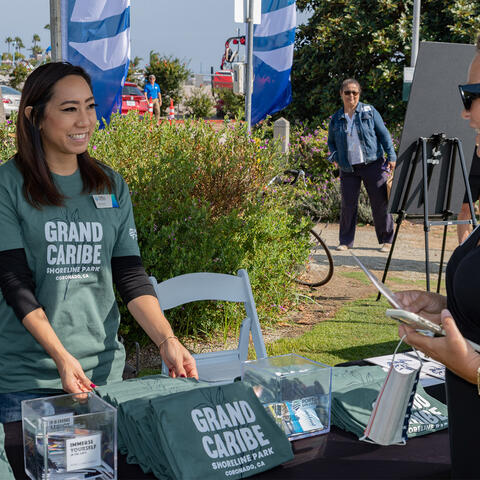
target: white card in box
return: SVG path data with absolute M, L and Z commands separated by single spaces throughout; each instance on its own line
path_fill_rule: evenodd
M 117 478 L 117 414 L 116 409 L 92 392 L 87 394 L 67 394 L 22 401 L 22 418 L 25 472 L 33 480 L 109 480 Z

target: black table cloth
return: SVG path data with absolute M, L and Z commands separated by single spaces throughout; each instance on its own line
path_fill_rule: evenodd
M 424 478 L 439 479 L 450 478 L 450 464 L 448 430 L 409 439 L 405 446 L 381 446 L 359 441 L 354 435 L 332 426 L 330 433 L 299 440 L 293 442 L 295 457 L 292 461 L 251 478 L 276 480 L 287 479 L 305 480 L 312 479 L 397 479 L 401 478 L 410 479 Z M 21 422 L 5 424 L 5 447 L 7 455 L 17 480 L 29 479 L 24 472 Z M 137 465 L 126 464 L 126 457 L 119 454 L 118 459 L 118 480 L 132 480 L 155 479 L 153 475 L 143 473 Z M 428 393 L 441 401 L 445 402 L 444 384 L 425 388 Z M 356 365 L 367 364 L 363 362 L 355 362 Z

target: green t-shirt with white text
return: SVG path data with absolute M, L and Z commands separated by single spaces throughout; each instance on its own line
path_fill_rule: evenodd
M 23 192 L 23 178 L 13 159 L 0 166 L 0 251 L 23 248 L 35 282 L 35 294 L 62 344 L 81 364 L 87 376 L 98 385 L 120 380 L 125 360 L 125 352 L 117 337 L 120 317 L 113 289 L 111 262 L 113 256 L 139 255 L 136 230 L 128 187 L 120 175 L 104 166 L 115 182 L 114 193 L 118 208 L 97 208 L 91 193 L 82 193 L 83 183 L 79 169 L 70 176 L 51 175 L 58 188 L 67 198 L 62 207 L 46 206 L 36 209 L 26 201 Z M 56 365 L 43 348 L 24 327 L 0 292 L 0 393 L 40 389 L 62 389 Z

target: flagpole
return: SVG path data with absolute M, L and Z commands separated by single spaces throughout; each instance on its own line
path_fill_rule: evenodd
M 62 60 L 62 53 L 61 30 L 61 0 L 50 0 L 50 22 L 51 44 L 51 57 L 54 62 Z
M 249 7 L 247 21 L 247 79 L 245 103 L 245 116 L 247 123 L 247 129 L 250 134 L 251 131 L 251 122 L 252 100 L 253 74 L 253 39 L 254 17 L 254 0 L 249 0 Z

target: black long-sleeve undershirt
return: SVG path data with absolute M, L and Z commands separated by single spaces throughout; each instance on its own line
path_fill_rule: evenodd
M 0 289 L 7 304 L 12 307 L 18 319 L 22 321 L 24 317 L 34 310 L 42 307 L 35 296 L 35 284 L 32 273 L 28 265 L 24 248 L 0 251 Z M 145 271 L 139 256 L 124 256 L 122 257 L 113 257 L 111 263 L 113 280 L 123 301 L 127 304 L 132 300 L 142 295 L 150 295 L 155 296 L 154 290 Z

